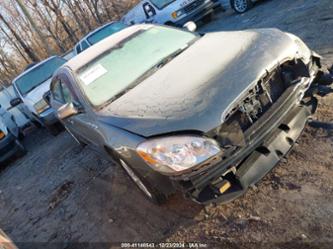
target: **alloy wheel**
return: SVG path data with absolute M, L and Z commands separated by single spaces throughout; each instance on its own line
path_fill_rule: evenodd
M 248 1 L 246 0 L 234 0 L 234 6 L 235 10 L 241 13 L 245 12 L 247 10 L 248 6 Z

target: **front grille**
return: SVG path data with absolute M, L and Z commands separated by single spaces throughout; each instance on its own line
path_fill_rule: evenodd
M 248 130 L 253 131 L 251 127 L 255 127 L 254 124 L 265 114 L 287 89 L 299 82 L 302 77 L 308 77 L 306 67 L 301 61 L 289 61 L 279 66 L 273 71 L 261 79 L 254 88 L 249 91 L 247 97 L 240 101 L 238 105 L 230 111 L 225 120 L 224 124 L 217 128 L 214 133 L 215 133 L 214 138 L 223 146 L 232 145 L 241 147 L 246 145 L 248 139 L 246 136 Z
M 205 0 L 197 0 L 195 1 L 194 1 L 191 3 L 187 5 L 183 8 L 185 12 L 185 13 L 189 13 L 191 12 L 203 4 Z

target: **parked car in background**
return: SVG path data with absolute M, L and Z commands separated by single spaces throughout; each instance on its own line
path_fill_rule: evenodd
M 251 8 L 252 8 L 254 3 L 260 0 L 230 0 L 230 5 L 234 11 L 241 14 L 247 11 Z
M 43 95 L 48 92 L 53 73 L 67 61 L 60 56 L 53 56 L 33 66 L 15 78 L 12 83 L 17 97 L 11 100 L 11 105 L 14 107 L 23 103 L 22 108 L 22 112 L 25 113 L 36 126 L 45 126 L 52 134 L 56 135 L 60 131 L 59 122 L 54 111 L 43 98 Z
M 74 50 L 75 49 L 72 49 L 68 51 L 61 56 L 62 57 L 66 60 L 68 61 L 69 60 L 75 56 L 76 54 Z
M 142 0 L 132 9 L 125 15 L 123 16 L 122 21 L 129 25 L 133 24 L 148 23 L 153 23 L 169 25 L 174 26 L 182 26 L 186 23 L 190 21 L 198 21 L 212 14 L 214 10 L 220 7 L 220 3 L 219 0 Z
M 19 106 L 13 107 L 11 106 L 10 102 L 14 97 L 15 99 L 16 95 L 12 85 L 11 85 L 7 87 L 1 87 L 0 85 L 0 104 L 4 110 L 6 110 L 12 114 L 16 122 L 22 133 L 23 134 L 25 129 L 30 127 L 32 125 L 30 120 L 25 114 L 20 111 L 20 107 Z
M 149 199 L 158 203 L 177 190 L 198 203 L 227 202 L 239 196 L 268 173 L 290 150 L 300 135 L 308 119 L 316 109 L 316 100 L 313 95 L 315 79 L 320 69 L 320 56 L 313 52 L 297 36 L 274 29 L 263 29 L 228 32 L 214 32 L 200 35 L 182 30 L 163 26 L 143 24 L 131 26 L 104 40 L 71 60 L 57 71 L 51 85 L 51 104 L 70 133 L 82 144 L 89 144 L 106 153 L 123 167 L 132 179 Z
M 128 26 L 121 22 L 111 22 L 91 32 L 82 39 L 75 45 L 74 50 L 75 55 L 79 54 L 80 53 L 88 48 L 93 45 L 111 35 L 127 27 Z
M 20 136 L 20 130 L 15 121 L 15 119 L 13 115 L 9 112 L 5 110 L 1 105 L 0 108 L 0 165 L 6 161 L 7 160 L 16 155 L 18 156 L 22 156 L 26 152 L 24 147 L 20 142 L 19 140 Z

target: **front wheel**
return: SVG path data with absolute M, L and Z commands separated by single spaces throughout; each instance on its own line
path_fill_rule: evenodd
M 175 27 L 178 26 L 174 23 L 170 21 L 166 21 L 168 22 L 164 23 L 164 25 L 171 26 L 171 27 Z
M 213 13 L 210 13 L 208 14 L 202 18 L 203 23 L 208 23 L 212 21 L 213 17 Z
M 122 160 L 120 158 L 120 163 L 123 168 L 131 179 L 137 186 L 145 196 L 147 198 L 152 202 L 155 204 L 159 205 L 165 202 L 166 200 L 166 196 L 150 186 L 145 180 L 141 177 L 128 165 Z
M 54 136 L 56 136 L 61 133 L 64 129 L 63 125 L 60 123 L 56 123 L 51 125 L 46 125 L 46 129 Z
M 245 12 L 249 10 L 253 5 L 252 0 L 230 0 L 230 4 L 232 8 L 233 8 L 235 12 L 240 13 L 240 14 Z
M 43 127 L 43 126 L 39 121 L 35 120 L 31 120 L 32 123 L 35 127 L 39 129 Z

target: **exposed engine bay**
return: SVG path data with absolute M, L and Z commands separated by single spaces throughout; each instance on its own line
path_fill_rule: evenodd
M 230 201 L 245 192 L 248 187 L 255 183 L 272 169 L 289 151 L 300 135 L 308 119 L 316 111 L 317 101 L 313 95 L 318 92 L 318 77 L 322 75 L 319 60 L 314 56 L 311 65 L 306 65 L 300 60 L 289 60 L 282 64 L 278 65 L 259 80 L 256 86 L 248 91 L 246 96 L 239 101 L 225 117 L 225 122 L 219 127 L 206 134 L 216 140 L 224 149 L 223 156 L 214 158 L 200 169 L 178 179 L 182 188 L 185 188 L 188 196 L 199 203 Z

